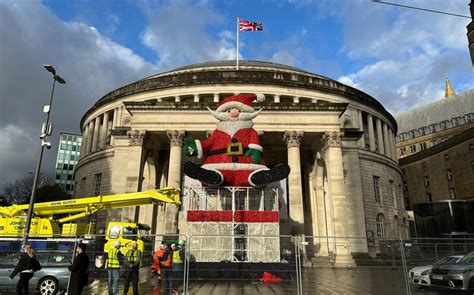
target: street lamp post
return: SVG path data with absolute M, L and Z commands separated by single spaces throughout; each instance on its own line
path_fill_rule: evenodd
M 28 241 L 31 225 L 31 221 L 33 213 L 34 205 L 36 196 L 37 184 L 40 172 L 44 148 L 46 146 L 47 150 L 51 148 L 51 143 L 44 140 L 51 135 L 52 130 L 51 126 L 49 122 L 51 110 L 55 87 L 56 82 L 63 84 L 67 83 L 63 78 L 56 74 L 56 71 L 52 65 L 44 65 L 44 68 L 53 75 L 53 82 L 49 105 L 43 107 L 43 112 L 47 114 L 45 123 L 43 123 L 40 137 L 41 143 L 41 147 L 36 167 L 30 198 L 30 202 L 29 204 L 23 240 L 23 245 L 26 245 Z

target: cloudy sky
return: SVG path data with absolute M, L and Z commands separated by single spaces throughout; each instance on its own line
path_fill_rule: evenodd
M 467 47 L 466 29 L 469 19 L 405 9 L 364 0 L 246 0 L 234 1 L 204 0 L 198 1 L 176 0 L 171 1 L 149 0 L 84 0 L 68 1 L 0 0 L 0 139 L 0 186 L 34 170 L 40 147 L 38 137 L 44 117 L 42 106 L 48 103 L 52 80 L 50 74 L 43 69 L 42 64 L 52 64 L 67 83 L 56 88 L 51 117 L 55 130 L 52 142 L 56 148 L 59 131 L 79 132 L 79 122 L 82 115 L 98 99 L 111 90 L 149 75 L 193 63 L 214 60 L 235 59 L 237 17 L 264 23 L 264 30 L 260 32 L 245 32 L 240 35 L 240 54 L 242 59 L 270 61 L 294 66 L 335 79 L 363 90 L 383 103 L 394 114 L 441 98 L 444 92 L 444 78 L 447 73 L 457 93 L 474 88 L 472 68 Z M 391 2 L 407 4 L 469 16 L 468 0 L 392 0 Z M 53 172 L 57 148 L 46 151 L 42 172 Z

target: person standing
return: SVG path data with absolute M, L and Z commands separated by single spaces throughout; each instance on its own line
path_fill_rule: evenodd
M 133 294 L 138 295 L 138 286 L 139 270 L 142 259 L 142 252 L 138 248 L 138 243 L 134 242 L 131 249 L 126 253 L 126 263 L 127 263 L 126 277 L 124 289 L 124 295 L 128 294 L 129 285 L 131 279 L 133 286 Z
M 72 264 L 68 268 L 71 272 L 70 278 L 70 282 L 68 290 L 68 294 L 73 295 L 81 295 L 83 288 L 87 285 L 88 281 L 89 258 L 86 252 L 86 245 L 80 242 L 75 249 L 76 255 Z
M 33 247 L 30 245 L 25 245 L 23 248 L 24 252 L 20 258 L 16 266 L 8 278 L 11 280 L 20 272 L 20 278 L 17 284 L 16 289 L 16 293 L 19 295 L 27 295 L 29 292 L 29 281 L 33 276 L 35 271 L 42 269 L 35 255 Z
M 178 244 L 178 245 L 173 244 L 172 247 L 173 252 L 172 267 L 172 273 L 173 271 L 172 278 L 173 276 L 172 290 L 174 294 L 179 294 L 178 290 L 182 283 L 183 279 L 183 274 L 184 266 L 183 268 L 185 258 L 184 241 L 180 240 Z
M 159 249 L 154 252 L 153 258 L 154 262 L 152 266 L 152 278 L 156 276 L 157 276 L 159 280 L 161 277 L 159 262 L 158 258 L 161 257 L 166 249 L 166 244 L 161 244 Z
M 116 241 L 113 248 L 111 248 L 107 254 L 106 267 L 108 271 L 108 295 L 115 295 L 119 294 L 119 283 L 121 263 L 123 260 L 123 255 L 120 251 L 121 244 L 120 241 Z
M 169 294 L 171 290 L 172 270 L 171 268 L 172 264 L 172 258 L 173 254 L 168 244 L 165 250 L 166 251 L 163 251 L 162 255 L 158 257 L 161 273 L 161 277 L 162 295 L 169 295 Z

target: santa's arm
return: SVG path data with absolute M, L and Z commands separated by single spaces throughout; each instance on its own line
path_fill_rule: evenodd
M 262 156 L 263 149 L 261 145 L 259 144 L 259 140 L 258 133 L 253 129 L 251 129 L 249 142 L 248 149 L 245 155 L 250 156 L 252 156 L 252 161 L 253 159 L 254 164 L 260 164 Z

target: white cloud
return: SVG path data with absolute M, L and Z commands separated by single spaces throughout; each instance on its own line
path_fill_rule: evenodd
M 187 1 L 172 1 L 163 5 L 158 5 L 155 3 L 147 3 L 145 12 L 147 13 L 149 22 L 142 36 L 142 41 L 144 45 L 155 51 L 158 57 L 157 64 L 160 69 L 167 69 L 186 64 L 202 61 L 235 59 L 235 44 L 230 42 L 234 38 L 230 32 L 225 30 L 219 31 L 220 25 L 225 24 L 225 19 L 215 11 L 206 6 L 206 2 L 197 4 Z M 216 34 L 211 33 L 217 29 Z
M 455 79 L 458 75 L 469 77 L 471 70 L 469 55 L 467 51 L 466 26 L 469 20 L 460 18 L 412 10 L 396 8 L 384 5 L 362 1 L 345 2 L 337 16 L 343 21 L 344 33 L 344 45 L 341 52 L 362 65 L 359 69 L 341 76 L 338 81 L 347 81 L 352 85 L 356 85 L 376 98 L 389 110 L 396 113 L 441 98 L 443 93 L 444 85 L 444 78 L 446 73 Z M 467 4 L 463 1 L 434 1 L 409 4 L 451 12 L 460 13 L 467 10 Z M 460 92 L 474 87 L 474 83 L 465 83 Z M 430 3 L 435 7 L 429 7 Z
M 6 181 L 20 176 L 34 168 L 40 146 L 38 137 L 44 117 L 42 106 L 48 103 L 51 87 L 51 74 L 43 69 L 42 64 L 52 64 L 68 84 L 57 85 L 51 115 L 51 121 L 54 126 L 53 149 L 45 151 L 45 159 L 43 163 L 43 172 L 53 173 L 53 166 L 56 156 L 57 136 L 60 131 L 78 132 L 80 118 L 99 98 L 111 90 L 152 73 L 156 68 L 126 48 L 105 37 L 93 27 L 80 22 L 64 22 L 56 17 L 39 2 L 14 2 L 1 1 L 0 6 L 0 33 L 3 45 L 9 46 L 0 46 L 0 64 L 2 76 L 0 80 L 0 138 L 4 139 L 1 149 L 0 171 L 3 171 L 0 187 Z

